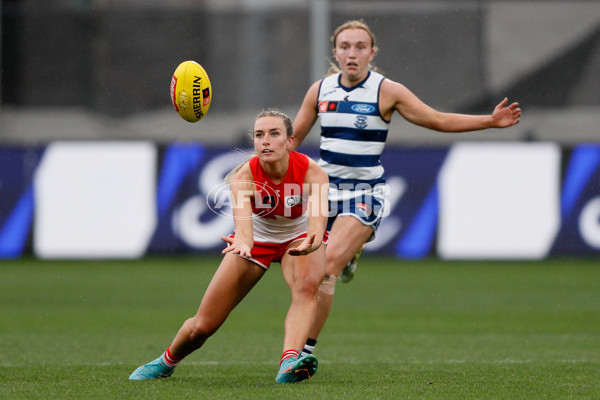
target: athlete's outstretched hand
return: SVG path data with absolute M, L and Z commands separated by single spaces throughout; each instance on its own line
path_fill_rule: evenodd
M 294 256 L 306 255 L 316 250 L 320 247 L 321 243 L 320 242 L 315 244 L 315 238 L 317 234 L 313 233 L 308 236 L 295 248 L 291 248 L 287 250 L 287 254 Z
M 502 128 L 509 127 L 520 122 L 521 110 L 519 107 L 519 103 L 515 102 L 506 107 L 509 98 L 505 97 L 495 108 L 492 114 L 493 127 L 498 128 Z
M 251 258 L 251 246 L 241 240 L 240 240 L 235 237 L 232 238 L 227 236 L 222 236 L 221 239 L 229 244 L 222 252 L 223 255 L 229 252 L 245 257 Z

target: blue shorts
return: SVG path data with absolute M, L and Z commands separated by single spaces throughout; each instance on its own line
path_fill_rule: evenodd
M 329 214 L 327 230 L 330 231 L 333 224 L 337 217 L 342 216 L 352 216 L 357 218 L 362 224 L 373 227 L 373 233 L 368 242 L 375 238 L 375 233 L 384 215 L 385 201 L 384 197 L 371 194 L 363 194 L 354 198 L 342 200 L 329 200 Z

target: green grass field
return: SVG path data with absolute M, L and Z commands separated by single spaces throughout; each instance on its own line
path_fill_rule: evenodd
M 293 385 L 274 384 L 282 343 L 283 321 L 289 302 L 289 293 L 276 264 L 205 347 L 188 357 L 170 379 L 147 382 L 130 382 L 127 377 L 137 366 L 161 355 L 185 318 L 194 314 L 219 258 L 153 258 L 136 261 L 40 261 L 29 259 L 0 262 L 0 399 L 286 399 L 600 399 L 600 262 L 596 260 L 555 260 L 539 262 L 479 262 L 405 261 L 364 255 L 353 283 L 338 284 L 335 308 L 317 347 L 319 370 L 313 379 Z

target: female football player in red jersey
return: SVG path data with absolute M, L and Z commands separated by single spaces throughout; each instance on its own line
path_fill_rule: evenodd
M 300 352 L 308 336 L 309 329 L 316 316 L 318 288 L 325 274 L 325 245 L 327 239 L 326 226 L 328 210 L 327 201 L 328 178 L 323 169 L 305 155 L 291 151 L 294 138 L 292 123 L 289 117 L 279 111 L 269 110 L 260 113 L 255 120 L 253 138 L 256 155 L 234 172 L 230 180 L 235 228 L 234 234 L 222 238 L 228 245 L 223 251 L 224 257 L 204 295 L 196 315 L 185 321 L 167 350 L 157 359 L 136 369 L 130 376 L 130 380 L 145 380 L 171 376 L 176 366 L 185 357 L 203 345 L 207 339 L 219 329 L 230 313 L 262 277 L 272 262 L 280 262 L 283 276 L 290 289 L 292 301 L 285 320 L 283 350 L 276 382 L 291 383 L 309 378 L 316 372 L 318 361 L 313 355 L 300 356 Z

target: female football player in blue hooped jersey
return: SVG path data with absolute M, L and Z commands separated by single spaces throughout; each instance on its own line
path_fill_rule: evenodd
M 169 377 L 182 359 L 199 348 L 219 329 L 235 306 L 240 302 L 262 277 L 272 262 L 280 262 L 285 281 L 291 290 L 291 304 L 284 323 L 283 351 L 276 383 L 297 382 L 309 378 L 316 372 L 318 361 L 313 355 L 300 356 L 300 352 L 307 339 L 310 326 L 316 317 L 318 288 L 325 274 L 325 245 L 327 238 L 326 228 L 328 209 L 327 199 L 328 179 L 325 171 L 305 155 L 291 151 L 293 140 L 292 120 L 280 111 L 266 110 L 256 117 L 253 133 L 253 142 L 256 155 L 233 171 L 229 179 L 235 229 L 234 234 L 222 238 L 228 245 L 223 251 L 224 257 L 205 293 L 195 316 L 185 321 L 170 345 L 159 358 L 134 370 L 129 379 L 142 380 Z
M 314 83 L 308 90 L 294 122 L 295 139 L 294 148 L 300 145 L 318 118 L 320 118 L 321 134 L 319 163 L 330 176 L 330 215 L 328 226 L 330 237 L 326 253 L 326 275 L 320 289 L 318 316 L 312 327 L 303 354 L 311 352 L 331 310 L 337 276 L 343 283 L 351 280 L 356 269 L 356 263 L 365 243 L 373 239 L 384 209 L 385 180 L 383 175 L 384 171 L 379 159 L 384 147 L 389 125 L 394 111 L 414 124 L 439 131 L 456 132 L 509 127 L 519 122 L 521 111 L 517 102 L 508 105 L 508 98 L 504 99 L 496 106 L 491 115 L 469 115 L 440 112 L 428 106 L 403 85 L 386 78 L 370 67 L 377 50 L 373 33 L 363 21 L 351 20 L 339 26 L 332 37 L 333 55 L 338 65 L 333 65 L 328 76 Z

